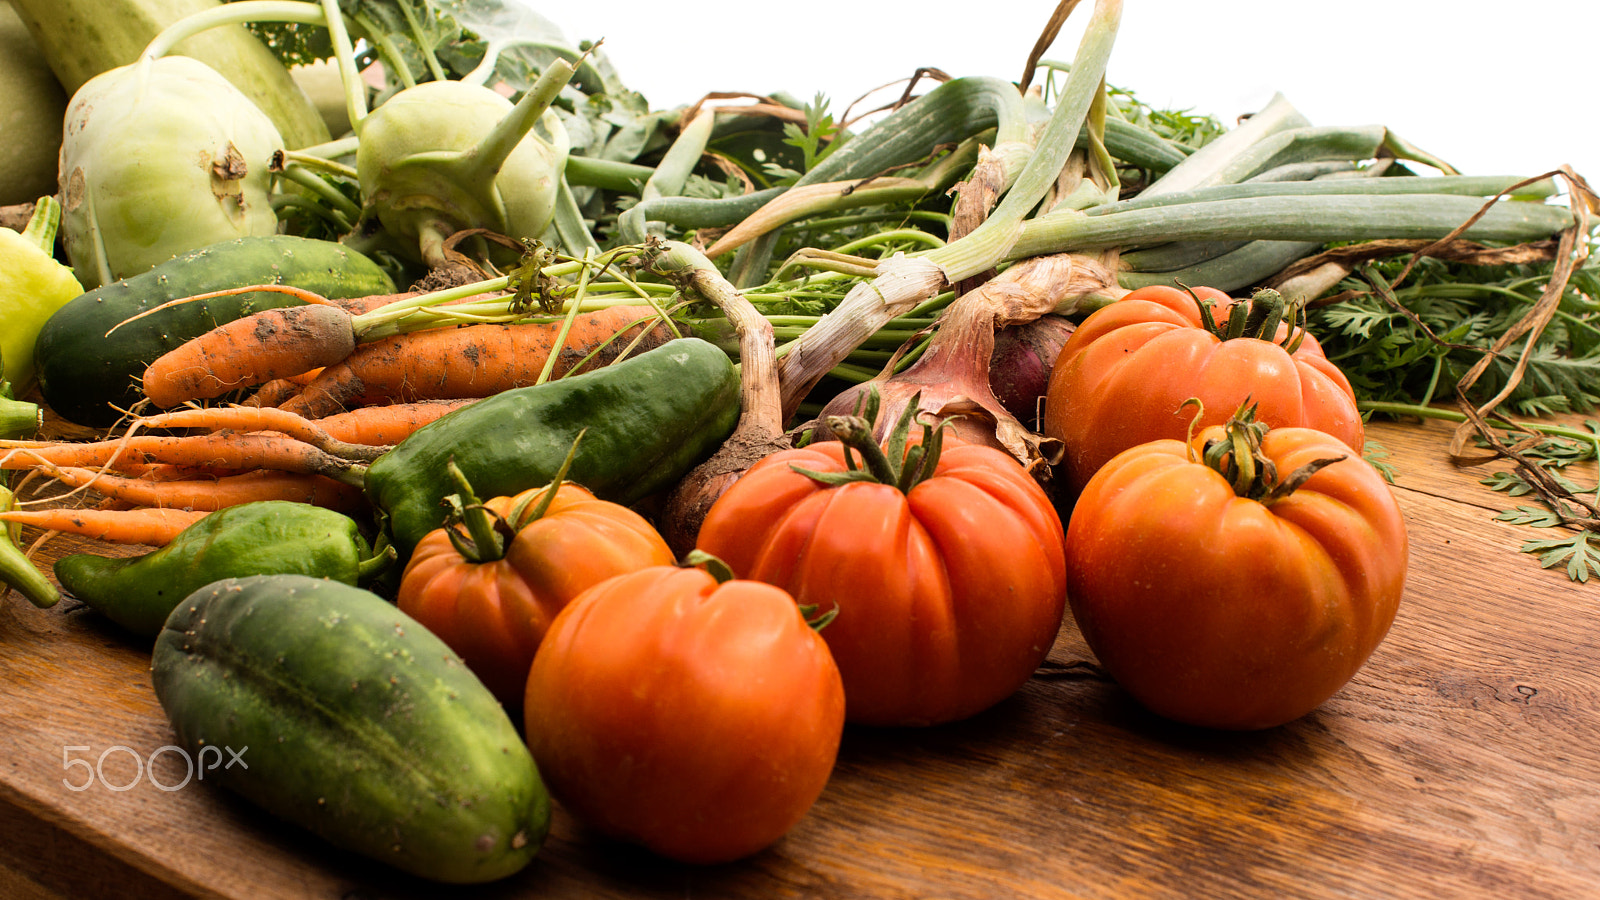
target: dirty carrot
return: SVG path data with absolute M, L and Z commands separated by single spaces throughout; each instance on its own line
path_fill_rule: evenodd
M 0 521 L 30 526 L 43 530 L 77 535 L 110 543 L 164 547 L 182 530 L 206 515 L 208 511 L 149 507 L 124 510 L 57 508 L 0 512 Z
M 419 428 L 455 410 L 476 402 L 476 398 L 451 400 L 427 400 L 395 404 L 365 407 L 312 420 L 336 439 L 357 445 L 386 446 L 397 444 Z
M 210 431 L 253 432 L 276 432 L 341 459 L 367 461 L 376 457 L 380 451 L 362 442 L 349 442 L 329 433 L 323 425 L 291 411 L 268 407 L 231 405 L 216 407 L 186 409 L 144 417 L 135 423 L 144 429 L 196 428 Z
M 259 500 L 289 500 L 327 508 L 356 516 L 369 508 L 359 486 L 339 482 L 325 476 L 263 470 L 212 479 L 157 482 L 106 475 L 87 468 L 50 466 L 45 469 L 51 476 L 75 489 L 91 489 L 113 500 L 139 507 L 158 507 L 212 511 Z
M 298 376 L 341 360 L 354 350 L 362 336 L 357 316 L 418 295 L 414 292 L 335 300 L 284 286 L 256 286 L 207 294 L 193 299 L 246 290 L 285 289 L 307 303 L 263 310 L 219 326 L 168 351 L 150 364 L 143 377 L 143 391 L 157 407 L 170 408 L 188 400 L 209 399 L 243 388 Z
M 362 345 L 343 362 L 331 366 L 281 407 L 312 417 L 331 415 L 352 407 L 433 399 L 481 398 L 537 382 L 566 322 L 555 321 L 509 324 L 480 324 L 412 332 Z M 648 324 L 660 314 L 648 306 L 616 306 L 577 314 L 558 351 L 552 377 L 606 366 L 643 334 L 636 349 L 643 350 L 664 343 L 672 336 L 665 326 Z
M 112 440 L 87 443 L 62 442 L 47 446 L 17 450 L 0 457 L 0 469 L 27 469 L 46 464 L 58 467 L 85 467 L 104 466 L 116 459 L 123 458 L 135 463 L 168 463 L 212 469 L 249 470 L 262 469 L 320 475 L 347 480 L 357 476 L 347 475 L 355 463 L 288 436 L 257 432 L 248 434 L 208 434 L 174 437 L 141 434 Z
M 143 392 L 157 407 L 170 408 L 187 400 L 217 397 L 237 389 L 299 374 L 316 367 L 334 364 L 346 358 L 357 346 L 351 315 L 338 307 L 314 304 L 264 310 L 223 325 L 162 355 L 149 365 L 143 376 Z

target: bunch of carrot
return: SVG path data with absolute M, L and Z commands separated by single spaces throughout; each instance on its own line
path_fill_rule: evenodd
M 144 392 L 154 406 L 172 410 L 133 419 L 122 433 L 91 442 L 0 441 L 0 469 L 31 471 L 66 486 L 67 493 L 50 498 L 52 507 L 8 512 L 5 520 L 115 543 L 162 545 L 206 512 L 254 500 L 295 500 L 355 514 L 367 511 L 361 487 L 366 464 L 420 427 L 461 406 L 506 390 L 600 367 L 633 352 L 661 344 L 677 334 L 661 311 L 640 301 L 585 309 L 574 301 L 563 317 L 530 322 L 513 297 L 486 295 L 478 284 L 431 295 L 405 294 L 335 302 L 296 290 L 305 304 L 266 310 L 214 329 L 156 359 L 144 375 Z M 254 386 L 258 391 L 243 403 L 202 407 L 194 404 Z M 70 508 L 61 502 L 68 495 L 99 496 L 96 508 Z
M 236 405 L 183 409 L 133 420 L 121 435 L 94 442 L 0 441 L 0 470 L 24 470 L 50 478 L 68 487 L 68 494 L 93 491 L 99 506 L 75 508 L 65 505 L 66 494 L 51 497 L 47 508 L 26 508 L 0 513 L 0 520 L 107 541 L 160 546 L 207 512 L 259 499 L 296 500 L 355 514 L 366 509 L 360 485 L 364 464 L 418 428 L 472 401 L 459 399 L 373 406 L 315 420 L 285 410 Z

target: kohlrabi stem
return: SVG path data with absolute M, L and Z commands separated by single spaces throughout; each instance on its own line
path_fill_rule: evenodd
M 513 108 L 473 150 L 471 156 L 471 168 L 460 184 L 488 184 L 493 182 L 508 157 L 549 108 L 553 101 L 575 72 L 575 68 L 564 59 L 555 59 L 550 62 L 535 83 L 526 91 Z
M 336 0 L 238 0 L 186 16 L 159 32 L 141 54 L 141 60 L 163 57 L 184 40 L 211 28 L 228 25 L 240 25 L 255 22 L 282 22 L 325 26 L 334 48 L 346 99 L 347 114 L 354 130 L 367 113 L 365 89 L 355 65 L 353 48 Z
M 321 0 L 325 21 L 333 47 L 345 98 L 347 117 L 353 132 L 359 136 L 359 126 L 368 113 L 365 86 L 355 62 L 354 48 L 345 25 L 338 0 Z
M 317 25 L 325 25 L 324 11 L 318 4 L 299 0 L 238 0 L 185 16 L 160 31 L 145 48 L 140 59 L 153 59 L 165 56 L 177 44 L 190 37 L 215 27 L 270 21 Z
M 280 176 L 304 188 L 316 196 L 320 201 L 352 222 L 359 220 L 361 213 L 361 207 L 329 183 L 316 175 L 306 166 L 297 162 L 290 162 L 279 171 Z

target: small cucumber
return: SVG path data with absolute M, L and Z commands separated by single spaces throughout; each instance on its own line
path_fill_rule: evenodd
M 699 338 L 680 338 L 605 368 L 539 385 L 507 391 L 457 410 L 419 429 L 371 464 L 364 479 L 368 496 L 385 515 L 393 543 L 404 559 L 426 533 L 442 525 L 447 510 L 440 501 L 458 491 L 445 466 L 452 458 L 482 498 L 511 495 L 548 484 L 557 473 L 581 430 L 583 434 L 567 478 L 606 500 L 627 505 L 673 485 L 731 435 L 740 412 L 739 373 L 723 350 Z
M 523 868 L 537 852 L 549 828 L 550 800 L 530 753 L 500 703 L 440 639 L 384 599 L 361 588 L 300 575 L 269 575 L 220 580 L 190 595 L 172 612 L 155 644 L 151 668 L 155 692 L 190 759 L 220 764 L 235 754 L 241 764 L 200 768 L 204 780 L 214 780 L 275 815 L 340 846 L 433 881 L 465 884 L 501 879 Z
M 301 288 L 332 299 L 391 293 L 396 289 L 389 275 L 371 259 L 338 243 L 288 235 L 265 235 L 228 241 L 180 255 L 148 272 L 103 286 L 69 301 L 46 322 L 35 344 L 35 362 L 41 392 L 48 406 L 61 417 L 84 426 L 107 427 L 142 396 L 140 385 L 145 368 L 164 353 L 213 328 L 259 310 L 303 303 L 287 293 L 255 292 L 176 304 L 132 321 L 128 320 L 173 300 L 224 289 L 263 284 L 281 284 Z

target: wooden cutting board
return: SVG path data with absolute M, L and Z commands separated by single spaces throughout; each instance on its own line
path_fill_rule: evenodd
M 1600 896 L 1600 584 L 1577 585 L 1517 550 L 1523 540 L 1550 535 L 1492 520 L 1516 502 L 1477 483 L 1486 471 L 1454 468 L 1445 455 L 1448 425 L 1374 424 L 1369 436 L 1387 449 L 1410 530 L 1412 554 L 1406 596 L 1389 637 L 1357 677 L 1322 708 L 1289 725 L 1258 733 L 1227 735 L 1171 725 L 1145 712 L 1085 663 L 1093 660 L 1069 617 L 1046 668 L 1011 700 L 967 722 L 921 730 L 847 729 L 833 780 L 809 815 L 777 845 L 740 863 L 703 869 L 673 864 L 590 835 L 558 809 L 547 848 L 522 874 L 484 888 L 440 889 L 336 851 L 188 774 L 149 685 L 148 648 L 72 601 L 38 611 L 13 594 L 0 604 L 0 898 L 194 897 L 341 900 L 389 898 L 1095 898 Z M 50 553 L 79 549 L 62 541 Z

